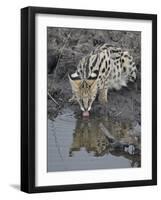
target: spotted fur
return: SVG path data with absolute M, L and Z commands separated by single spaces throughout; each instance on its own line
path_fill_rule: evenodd
M 88 55 L 82 58 L 78 64 L 77 69 L 75 73 L 70 75 L 69 78 L 72 89 L 73 95 L 72 100 L 77 100 L 80 105 L 82 111 L 90 111 L 92 104 L 95 99 L 97 92 L 99 93 L 99 99 L 102 104 L 107 103 L 107 94 L 109 89 L 114 89 L 119 90 L 123 86 L 127 86 L 128 81 L 133 82 L 136 78 L 136 73 L 137 69 L 134 61 L 132 56 L 127 51 L 123 51 L 121 48 L 113 47 L 106 44 L 100 46 L 95 49 Z

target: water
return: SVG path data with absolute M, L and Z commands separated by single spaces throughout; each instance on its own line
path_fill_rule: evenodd
M 68 109 L 64 109 L 56 118 L 54 121 L 48 119 L 48 153 L 47 168 L 48 172 L 61 171 L 81 170 L 104 169 L 129 168 L 136 167 L 140 167 L 140 135 L 138 132 L 138 127 L 133 127 L 128 123 L 124 123 L 113 121 L 107 117 L 97 118 L 97 117 L 86 119 L 76 118 L 72 110 Z

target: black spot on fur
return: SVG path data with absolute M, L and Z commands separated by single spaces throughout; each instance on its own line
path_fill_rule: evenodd
M 119 69 L 119 65 L 117 65 L 117 69 Z
M 110 66 L 111 62 L 109 59 L 109 64 Z
M 99 66 L 99 70 L 104 60 L 104 58 L 102 58 L 100 63 Z
M 131 65 L 132 65 L 132 62 L 128 63 Z
M 114 58 L 116 59 L 116 60 L 120 58 L 120 56 Z
M 121 60 L 123 64 L 125 61 L 124 59 Z
M 105 61 L 106 68 L 107 70 L 107 61 Z
M 103 68 L 102 73 L 106 72 L 105 71 L 105 68 Z
M 108 72 L 110 69 L 110 67 L 108 67 Z
M 96 80 L 97 79 L 97 75 L 96 77 L 90 77 L 92 76 L 88 77 L 88 80 Z
M 116 77 L 116 75 L 114 75 L 113 78 L 114 80 Z
M 118 78 L 120 76 L 120 72 L 118 72 Z
M 95 66 L 98 58 L 98 54 L 92 64 L 92 68 Z
M 98 70 L 94 70 L 93 73 L 97 74 L 95 75 L 98 76 L 99 71 Z
M 90 58 L 91 57 L 87 57 L 86 60 L 86 66 L 88 67 L 89 66 Z
M 123 71 L 126 72 L 126 67 L 123 67 Z

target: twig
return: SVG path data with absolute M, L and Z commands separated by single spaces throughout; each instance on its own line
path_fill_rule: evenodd
M 57 101 L 53 98 L 49 92 L 48 91 L 48 95 L 51 99 L 56 105 L 60 106 Z
M 122 112 L 122 111 L 118 113 L 115 115 L 115 117 L 120 115 Z
M 114 116 L 115 117 L 116 117 L 123 113 L 123 112 L 125 108 L 125 105 L 122 110 L 123 111 L 121 111 Z
M 132 112 L 134 112 L 134 103 L 133 99 L 131 100 L 132 106 Z
M 51 87 L 49 88 L 52 88 L 54 80 L 56 73 L 60 60 L 62 54 L 65 47 L 67 43 L 69 38 L 70 38 L 71 32 L 72 31 L 70 31 L 66 39 L 65 39 L 63 47 L 58 51 L 60 52 L 59 55 L 58 60 L 56 65 L 54 74 L 53 75 L 53 80 L 51 84 Z
M 55 127 L 54 128 L 54 132 L 55 142 L 58 152 L 59 155 L 62 161 L 64 161 L 61 151 L 60 145 L 59 144 L 57 138 Z M 53 124 L 53 126 L 54 126 L 54 125 Z
M 60 61 L 61 56 L 65 47 L 67 43 L 69 38 L 70 38 L 71 33 L 70 31 L 65 41 L 63 46 L 60 50 L 60 51 L 57 63 L 55 70 L 55 72 Z

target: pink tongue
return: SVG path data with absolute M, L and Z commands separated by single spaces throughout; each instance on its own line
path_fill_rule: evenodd
M 89 117 L 89 112 L 88 111 L 84 111 L 83 113 L 83 117 Z

